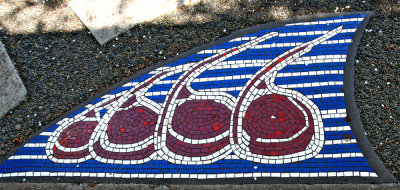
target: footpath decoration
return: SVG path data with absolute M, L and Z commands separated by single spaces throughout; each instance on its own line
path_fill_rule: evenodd
M 0 176 L 2 181 L 44 181 L 75 182 L 97 181 L 120 182 L 225 183 L 260 183 L 273 182 L 278 183 L 293 182 L 298 183 L 393 182 L 393 178 L 374 153 L 365 136 L 353 98 L 354 59 L 357 46 L 370 16 L 369 12 L 329 14 L 297 18 L 287 21 L 257 26 L 239 31 L 228 37 L 185 53 L 172 60 L 148 69 L 88 101 L 52 123 L 21 147 L 0 165 Z

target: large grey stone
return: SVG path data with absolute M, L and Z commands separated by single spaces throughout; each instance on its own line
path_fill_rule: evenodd
M 12 62 L 5 49 L 4 45 L 0 41 L 0 118 L 4 116 L 8 111 L 14 107 L 25 98 L 27 91 L 20 78 Z

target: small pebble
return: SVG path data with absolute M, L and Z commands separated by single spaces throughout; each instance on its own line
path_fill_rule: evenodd
M 21 129 L 21 125 L 17 124 L 15 127 L 16 130 L 20 130 Z
M 336 7 L 335 10 L 336 13 L 339 9 L 339 7 Z

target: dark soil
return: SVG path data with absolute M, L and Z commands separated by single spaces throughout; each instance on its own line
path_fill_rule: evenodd
M 0 37 L 16 67 L 28 91 L 27 99 L 0 120 L 0 158 L 4 160 L 7 154 L 21 142 L 14 138 L 24 141 L 29 139 L 33 133 L 55 119 L 62 114 L 114 84 L 138 71 L 200 45 L 208 43 L 227 35 L 236 30 L 278 20 L 270 14 L 283 7 L 287 11 L 290 17 L 323 13 L 350 11 L 374 11 L 372 16 L 359 46 L 356 58 L 355 89 L 355 98 L 361 113 L 362 121 L 367 132 L 368 137 L 378 155 L 385 165 L 399 180 L 400 178 L 400 57 L 400 1 L 311 1 L 307 0 L 299 1 L 254 1 L 237 0 L 234 8 L 221 12 L 214 12 L 209 5 L 203 3 L 190 7 L 183 7 L 182 10 L 193 15 L 197 13 L 207 14 L 211 20 L 203 23 L 186 22 L 179 25 L 168 23 L 159 24 L 149 23 L 137 26 L 102 47 L 95 40 L 88 30 L 75 32 L 39 33 L 23 35 L 10 35 L 4 30 L 0 30 Z M 59 1 L 50 1 L 49 7 L 61 6 Z M 226 0 L 227 4 L 233 0 Z M 163 53 L 159 55 L 161 49 Z

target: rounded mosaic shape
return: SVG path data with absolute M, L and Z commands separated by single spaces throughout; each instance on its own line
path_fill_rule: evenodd
M 314 133 L 314 126 L 311 114 L 309 111 L 305 111 L 306 107 L 297 101 L 292 103 L 286 96 L 275 94 L 261 96 L 251 103 L 246 112 L 243 122 L 243 129 L 250 138 L 249 148 L 251 153 L 266 156 L 280 156 L 293 154 L 298 152 L 305 151 L 311 140 Z M 308 114 L 304 115 L 303 110 Z M 264 143 L 261 139 L 265 139 Z
M 67 127 L 62 131 L 57 139 L 57 142 L 53 145 L 52 149 L 53 153 L 53 157 L 57 159 L 78 159 L 83 158 L 89 155 L 88 147 L 87 146 L 91 135 L 97 125 L 97 122 L 91 121 L 79 121 Z
M 97 156 L 107 159 L 116 160 L 142 160 L 147 158 L 154 153 L 153 136 L 158 114 L 144 106 L 139 106 L 137 107 L 133 107 L 128 109 L 115 112 L 108 124 L 107 130 L 105 132 L 95 144 L 93 149 Z
M 172 128 L 168 131 L 166 144 L 168 149 L 176 154 L 188 157 L 203 157 L 211 155 L 219 151 L 226 146 L 229 145 L 229 137 L 223 134 L 229 132 L 229 127 L 231 111 L 229 108 L 222 104 L 211 100 L 190 100 L 192 101 L 187 101 L 177 107 L 175 110 L 172 121 Z

